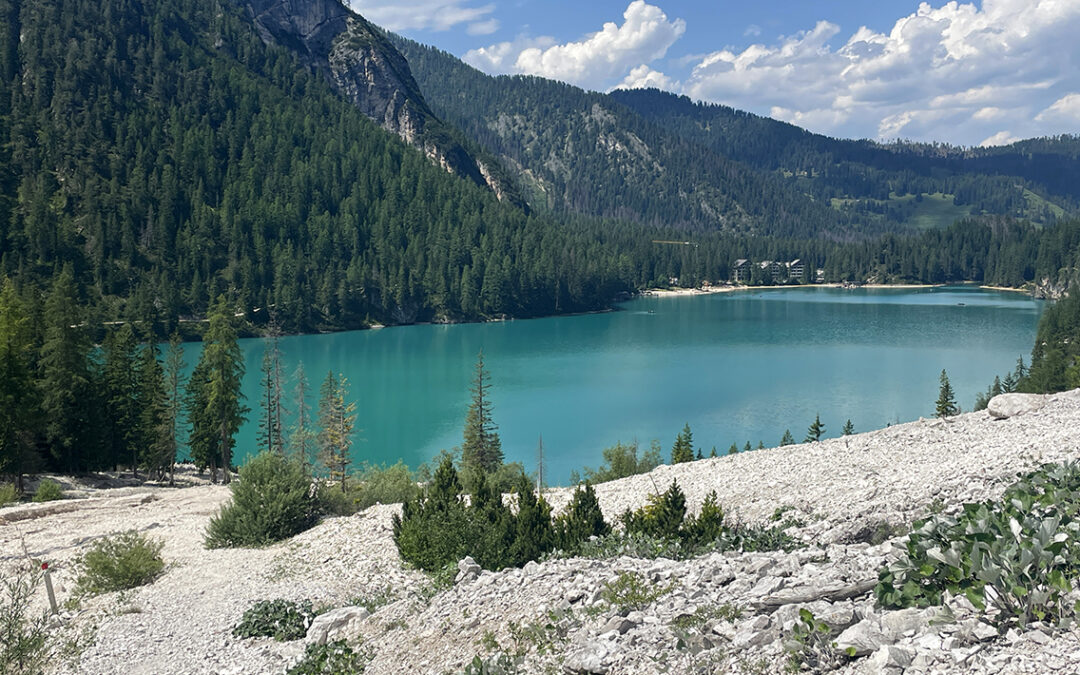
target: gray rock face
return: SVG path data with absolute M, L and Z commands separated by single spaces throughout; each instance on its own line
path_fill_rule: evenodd
M 448 138 L 445 126 L 431 111 L 413 77 L 407 61 L 380 31 L 362 17 L 352 12 L 339 0 L 247 0 L 247 6 L 264 41 L 281 45 L 293 50 L 305 65 L 320 71 L 344 98 L 385 129 L 398 135 L 406 142 L 421 150 L 434 162 L 450 172 L 492 189 L 501 200 L 510 193 L 494 175 L 489 166 L 484 166 L 459 143 Z
M 1007 419 L 1014 416 L 1039 410 L 1046 404 L 1046 396 L 1038 394 L 1007 393 L 996 396 L 989 401 L 987 409 L 988 413 L 996 419 Z
M 459 572 L 455 579 L 455 584 L 474 580 L 478 578 L 482 572 L 482 568 L 470 557 L 468 556 L 459 561 L 458 566 Z

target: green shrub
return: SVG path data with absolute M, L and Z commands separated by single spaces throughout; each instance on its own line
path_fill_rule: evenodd
M 576 488 L 570 503 L 562 515 L 555 519 L 556 538 L 559 548 L 568 553 L 573 553 L 579 550 L 584 543 L 595 537 L 602 537 L 609 534 L 611 528 L 605 521 L 594 490 L 591 484 L 587 483 Z
M 436 571 L 464 557 L 468 521 L 461 492 L 462 488 L 450 457 L 444 457 L 428 486 L 414 499 L 404 503 L 401 516 L 394 514 L 392 519 L 393 539 L 403 560 L 425 571 Z
M 328 483 L 324 481 L 318 481 L 316 489 L 317 506 L 319 514 L 334 516 L 350 516 L 356 513 L 358 509 L 352 495 L 352 490 L 342 491 L 340 483 Z
M 281 599 L 269 601 L 260 601 L 243 613 L 240 623 L 232 630 L 235 636 L 244 638 L 263 637 L 272 637 L 278 641 L 290 641 L 305 637 L 308 629 L 316 615 L 310 602 L 299 603 Z
M 165 542 L 151 539 L 135 531 L 128 531 L 96 541 L 78 563 L 80 573 L 76 583 L 76 592 L 81 595 L 86 594 L 92 595 L 129 589 L 150 583 L 162 573 L 165 566 L 160 554 Z
M 640 574 L 626 571 L 619 573 L 615 581 L 605 582 L 600 597 L 607 603 L 621 611 L 644 610 L 655 601 L 673 590 L 675 584 L 663 585 L 656 585 L 651 583 Z
M 322 644 L 309 644 L 301 661 L 287 671 L 287 675 L 359 675 L 363 673 L 371 657 L 365 653 L 354 651 L 343 639 Z
M 958 516 L 939 515 L 915 523 L 908 542 L 906 556 L 881 571 L 875 593 L 878 602 L 885 607 L 922 607 L 941 604 L 944 592 L 965 596 L 978 608 L 994 607 L 998 610 L 993 620 L 1000 625 L 1016 623 L 1022 627 L 1033 621 L 1062 622 L 1072 617 L 1075 609 L 1066 599 L 1080 570 L 1080 463 L 1049 465 L 1027 475 L 1007 489 L 1001 500 L 965 505 Z
M 42 576 L 40 570 L 21 567 L 16 574 L 6 575 L 0 581 L 0 667 L 0 673 L 16 675 L 43 673 L 49 663 L 48 625 L 49 616 L 46 612 L 34 613 L 31 608 L 34 598 L 39 592 Z
M 43 479 L 39 484 L 32 499 L 33 502 L 44 502 L 64 499 L 63 491 L 59 483 L 49 479 Z
M 585 482 L 595 484 L 614 480 L 651 471 L 661 464 L 661 449 L 658 442 L 654 441 L 649 450 L 644 452 L 639 459 L 638 453 L 639 447 L 636 441 L 629 444 L 619 443 L 603 450 L 604 463 L 596 471 L 586 466 L 583 470 Z M 572 482 L 578 482 L 576 475 L 572 475 Z
M 20 498 L 15 484 L 6 484 L 0 485 L 0 506 L 2 506 L 15 502 Z
M 668 489 L 660 495 L 653 494 L 649 496 L 647 505 L 636 511 L 627 510 L 621 518 L 626 531 L 631 534 L 641 534 L 670 539 L 680 539 L 682 534 L 682 525 L 686 515 L 686 503 L 685 496 L 674 479 Z
M 350 495 L 357 509 L 362 510 L 378 503 L 387 504 L 404 503 L 415 498 L 420 490 L 416 479 L 403 462 L 400 461 L 392 466 L 366 466 L 359 474 L 354 488 Z
M 799 612 L 799 619 L 784 637 L 784 645 L 790 656 L 791 672 L 797 672 L 806 669 L 812 672 L 830 672 L 840 667 L 845 661 L 845 655 L 836 648 L 836 643 L 832 641 L 832 629 L 824 622 L 817 619 L 809 610 L 802 608 Z M 849 648 L 852 652 L 855 648 Z
M 513 657 L 505 653 L 499 653 L 484 659 L 478 653 L 474 658 L 463 670 L 463 675 L 516 675 L 519 671 L 520 665 L 523 660 L 521 656 Z
M 207 548 L 264 546 L 298 534 L 314 525 L 319 513 L 319 503 L 312 487 L 312 481 L 304 465 L 275 453 L 260 453 L 240 469 L 238 480 L 231 484 L 232 498 L 209 522 L 204 541 Z

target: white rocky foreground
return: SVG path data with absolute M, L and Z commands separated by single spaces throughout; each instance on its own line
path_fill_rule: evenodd
M 1003 637 L 977 620 L 966 602 L 953 602 L 948 616 L 940 609 L 885 612 L 874 608 L 870 591 L 882 564 L 896 557 L 902 537 L 874 546 L 863 542 L 926 514 L 931 505 L 948 508 L 998 495 L 1019 473 L 1044 463 L 1080 459 L 1080 390 L 1043 398 L 1003 399 L 990 410 L 945 420 L 924 420 L 855 436 L 684 464 L 599 486 L 597 492 L 609 520 L 677 478 L 693 508 L 713 489 L 728 512 L 747 522 L 768 519 L 780 508 L 802 525 L 788 530 L 811 545 L 794 553 L 714 554 L 683 562 L 621 558 L 606 560 L 559 560 L 493 574 L 463 564 L 457 585 L 432 596 L 426 576 L 403 568 L 390 537 L 390 518 L 397 506 L 377 506 L 353 517 L 332 519 L 289 541 L 260 550 L 205 550 L 200 543 L 208 518 L 229 495 L 226 487 L 204 486 L 175 489 L 136 487 L 99 491 L 84 499 L 0 509 L 0 565 L 7 569 L 27 553 L 54 563 L 61 602 L 72 588 L 70 564 L 96 537 L 131 528 L 165 539 L 166 574 L 150 586 L 88 600 L 57 629 L 66 638 L 81 636 L 84 646 L 75 662 L 57 662 L 57 673 L 281 673 L 301 656 L 306 641 L 239 640 L 230 634 L 244 610 L 260 599 L 288 598 L 340 609 L 318 618 L 307 641 L 349 637 L 374 656 L 368 673 L 458 673 L 476 655 L 525 654 L 520 672 L 617 673 L 781 673 L 788 662 L 781 636 L 805 606 L 839 633 L 840 646 L 853 646 L 861 656 L 840 668 L 843 673 L 1080 673 L 1080 632 L 1011 631 Z M 603 586 L 626 571 L 639 573 L 663 594 L 639 610 L 619 612 L 600 599 Z M 379 596 L 389 600 L 371 614 L 355 605 Z M 557 507 L 567 502 L 568 490 L 548 495 Z

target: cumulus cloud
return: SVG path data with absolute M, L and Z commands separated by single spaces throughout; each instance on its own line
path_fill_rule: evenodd
M 670 20 L 661 9 L 642 0 L 633 0 L 624 12 L 622 25 L 606 22 L 601 30 L 586 36 L 580 41 L 557 45 L 552 38 L 530 39 L 526 38 L 469 51 L 464 57 L 464 61 L 489 72 L 533 74 L 560 80 L 593 89 L 607 89 L 625 79 L 631 70 L 661 58 L 686 30 L 686 23 L 680 19 Z
M 498 23 L 488 17 L 495 9 L 494 3 L 474 7 L 466 0 L 348 0 L 353 10 L 378 25 L 391 31 L 414 30 L 430 30 L 441 31 L 448 30 L 462 24 L 468 24 L 470 33 L 477 35 L 489 34 L 498 29 Z
M 983 140 L 979 145 L 983 147 L 1006 145 L 1013 143 L 1021 139 L 1013 135 L 1008 131 L 1001 131 Z
M 982 7 L 952 1 L 938 8 L 924 1 L 912 15 L 898 19 L 887 34 L 861 27 L 844 39 L 839 26 L 827 21 L 772 44 L 754 44 L 742 50 L 720 49 L 701 58 L 681 84 L 682 91 L 697 99 L 716 101 L 770 115 L 825 133 L 853 137 L 936 139 L 967 144 L 1008 142 L 1018 136 L 1076 131 L 1080 116 L 1080 94 L 1061 95 L 1080 90 L 1080 42 L 1073 38 L 1080 28 L 1080 2 L 1056 0 L 983 0 Z M 1010 131 L 1001 130 L 1007 121 Z
M 673 90 L 678 88 L 678 84 L 663 73 L 652 69 L 649 65 L 642 64 L 631 71 L 617 87 L 627 89 L 654 88 L 669 90 Z

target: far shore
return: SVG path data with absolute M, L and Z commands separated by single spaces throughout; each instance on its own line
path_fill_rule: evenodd
M 726 285 L 691 288 L 661 289 L 647 289 L 642 291 L 641 295 L 657 297 L 675 297 L 725 293 L 729 292 L 780 289 L 822 288 L 861 289 L 915 289 L 940 287 L 946 284 L 876 284 L 824 283 L 822 284 L 800 284 L 756 286 L 740 285 Z M 985 286 L 979 287 L 991 290 L 1004 290 L 1019 291 L 1023 289 L 1008 289 Z

